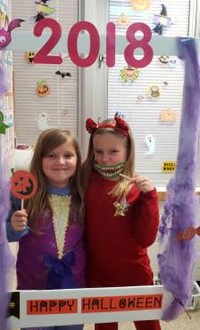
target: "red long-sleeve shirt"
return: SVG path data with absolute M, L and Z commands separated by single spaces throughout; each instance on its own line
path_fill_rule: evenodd
M 117 182 L 109 180 L 94 172 L 91 177 L 88 190 L 86 196 L 86 229 L 87 261 L 87 274 L 88 284 L 90 287 L 123 286 L 148 285 L 153 284 L 153 278 L 149 258 L 147 254 L 147 247 L 154 243 L 156 238 L 159 221 L 159 210 L 156 190 L 142 194 L 134 185 L 128 195 L 126 200 L 129 206 L 125 216 L 114 216 L 115 208 L 113 204 L 117 199 L 108 194 Z

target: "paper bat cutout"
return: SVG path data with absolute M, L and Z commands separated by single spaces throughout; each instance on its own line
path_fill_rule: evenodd
M 59 75 L 63 78 L 67 76 L 67 77 L 71 77 L 71 74 L 69 72 L 65 72 L 57 71 L 54 73 L 57 75 Z
M 10 44 L 11 40 L 12 40 L 11 35 L 12 30 L 13 30 L 18 27 L 20 27 L 22 22 L 24 22 L 24 20 L 22 19 L 12 19 L 8 26 L 8 29 L 6 30 L 3 28 L 0 29 L 0 49 L 5 47 Z

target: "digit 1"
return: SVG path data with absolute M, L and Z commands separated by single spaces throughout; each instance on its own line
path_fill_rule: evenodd
M 92 65 L 96 60 L 98 56 L 99 52 L 100 44 L 100 40 L 98 32 L 96 28 L 92 23 L 85 21 L 80 21 L 82 22 L 77 22 L 71 29 L 69 33 L 68 40 L 68 52 L 71 59 L 74 64 L 81 67 L 88 67 Z M 90 38 L 90 49 L 89 54 L 87 58 L 81 58 L 78 53 L 77 47 L 77 43 L 79 34 L 82 30 L 86 30 L 89 34 Z
M 143 23 L 133 23 L 128 27 L 126 35 L 128 42 L 129 40 L 129 45 L 125 48 L 124 55 L 126 61 L 128 65 L 137 68 L 141 68 L 145 67 L 150 64 L 153 58 L 153 50 L 149 43 L 151 39 L 152 34 L 151 30 L 149 26 Z M 137 48 L 142 48 L 144 52 L 143 57 L 142 59 L 136 59 L 134 55 L 134 50 Z M 143 33 L 143 38 L 139 39 L 136 39 L 136 32 L 137 32 L 140 31 Z
M 115 54 L 116 38 L 115 29 L 115 25 L 113 22 L 109 22 L 107 25 L 106 42 L 106 65 L 109 67 L 113 67 L 115 64 Z

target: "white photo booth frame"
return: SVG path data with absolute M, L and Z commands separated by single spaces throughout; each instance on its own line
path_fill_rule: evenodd
M 148 286 L 107 288 L 71 290 L 33 291 L 16 291 L 12 293 L 17 296 L 18 301 L 10 302 L 9 307 L 11 315 L 8 319 L 13 327 L 28 327 L 62 325 L 92 323 L 101 323 L 117 321 L 125 321 L 162 319 L 163 311 L 167 308 L 174 298 L 171 293 L 167 292 L 162 285 L 157 286 Z M 12 32 L 12 41 L 7 47 L 2 49 L 2 51 L 30 51 L 28 50 L 36 51 L 42 47 L 49 37 L 49 33 L 43 33 L 39 38 L 28 32 L 22 32 L 18 29 Z M 168 37 L 152 36 L 150 43 L 153 50 L 154 55 L 160 55 L 164 54 L 173 55 L 177 55 L 176 42 L 176 38 Z M 84 54 L 90 47 L 90 41 L 87 35 L 80 34 L 77 47 L 80 53 Z M 123 54 L 128 43 L 125 36 L 116 36 L 116 46 L 115 50 L 117 54 Z M 57 45 L 52 52 L 67 52 L 67 36 L 63 33 Z M 106 49 L 106 36 L 100 36 L 100 53 L 105 53 Z M 12 314 L 14 309 L 18 309 L 18 316 L 13 316 Z M 142 54 L 139 48 L 135 50 L 135 54 Z M 88 304 L 93 307 L 87 309 Z M 196 41 L 199 48 L 199 39 Z

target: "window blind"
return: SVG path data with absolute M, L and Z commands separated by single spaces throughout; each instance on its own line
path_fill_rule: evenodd
M 147 67 L 140 69 L 138 78 L 126 81 L 120 76 L 127 65 L 122 55 L 116 55 L 116 65 L 108 70 L 108 116 L 113 117 L 116 111 L 121 112 L 132 128 L 136 147 L 136 171 L 141 174 L 146 175 L 152 180 L 155 185 L 161 187 L 166 185 L 173 172 L 163 171 L 163 166 L 165 162 L 175 162 L 177 156 L 179 131 L 182 103 L 182 96 L 184 73 L 184 64 L 175 56 L 170 56 L 167 63 L 164 63 L 164 58 L 155 55 L 152 61 Z M 110 0 L 109 7 L 109 21 L 116 22 L 116 29 L 118 34 L 124 34 L 128 26 L 123 26 L 118 23 L 119 16 L 123 14 L 130 20 L 130 24 L 138 21 L 146 23 L 152 30 L 155 26 L 154 21 L 154 15 L 161 13 L 162 8 L 159 1 L 151 1 L 149 10 L 143 11 L 137 11 L 133 9 L 129 0 Z M 163 36 L 187 36 L 189 30 L 191 1 L 178 1 L 169 0 L 167 1 L 162 1 L 167 10 L 167 15 L 171 20 L 172 24 L 163 28 Z M 159 88 L 159 97 L 152 97 L 151 89 L 155 86 Z M 171 114 L 171 120 L 164 122 L 164 110 L 166 116 Z M 156 142 L 150 145 L 146 142 L 148 137 Z
M 45 64 L 28 64 L 24 57 L 25 54 L 14 52 L 13 57 L 14 85 L 15 121 L 15 128 L 16 140 L 18 144 L 33 144 L 43 129 L 51 127 L 58 127 L 62 129 L 69 129 L 77 135 L 78 109 L 78 68 L 72 63 L 67 54 L 59 54 L 63 57 L 63 61 L 61 65 Z M 56 19 L 60 24 L 62 28 L 62 33 L 67 35 L 70 29 L 78 20 L 78 0 L 74 0 L 62 1 L 54 0 L 48 2 L 48 6 L 54 9 L 53 13 L 47 17 Z M 20 18 L 26 20 L 21 24 L 20 31 L 33 31 L 35 21 L 35 17 L 37 13 L 35 7 L 36 5 L 34 1 L 24 1 L 16 0 L 12 2 L 12 18 Z M 45 81 L 49 88 L 50 94 L 45 97 L 40 97 L 36 95 L 37 84 L 41 81 Z M 56 71 L 70 74 L 62 78 L 61 75 L 57 75 Z

